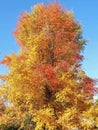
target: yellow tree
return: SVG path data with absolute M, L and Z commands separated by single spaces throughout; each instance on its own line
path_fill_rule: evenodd
M 95 81 L 86 75 L 84 71 L 81 68 L 81 62 L 83 58 L 81 54 L 85 44 L 85 41 L 82 37 L 81 27 L 79 23 L 74 19 L 72 12 L 65 10 L 63 10 L 61 5 L 57 3 L 51 3 L 50 5 L 46 5 L 42 4 L 37 5 L 32 9 L 31 13 L 26 12 L 21 15 L 18 23 L 14 32 L 14 34 L 17 40 L 17 44 L 21 47 L 18 54 L 12 54 L 8 56 L 5 56 L 4 60 L 1 61 L 1 64 L 6 64 L 9 69 L 9 71 L 5 76 L 1 76 L 1 79 L 3 79 L 3 83 L 1 85 L 0 93 L 1 95 L 7 103 L 4 113 L 0 119 L 0 124 L 2 124 L 3 129 L 10 127 L 15 129 L 34 130 L 71 130 L 75 129 L 88 130 L 92 130 L 98 120 L 98 112 L 96 107 L 93 102 L 93 94 L 98 91 L 95 87 Z

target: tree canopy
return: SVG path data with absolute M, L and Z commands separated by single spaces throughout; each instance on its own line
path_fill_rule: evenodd
M 81 67 L 81 63 L 83 59 L 81 53 L 86 43 L 82 36 L 81 26 L 78 21 L 76 21 L 71 11 L 64 10 L 60 4 L 56 3 L 52 3 L 48 5 L 41 4 L 35 5 L 30 13 L 26 12 L 21 15 L 17 24 L 14 33 L 17 43 L 20 47 L 18 54 L 7 55 L 0 63 L 5 64 L 9 68 L 9 72 L 4 75 L 1 75 L 0 77 L 3 81 L 0 86 L 0 95 L 4 102 L 5 106 L 0 118 L 0 124 L 2 129 L 11 128 L 11 129 L 38 130 L 71 130 L 75 129 L 84 130 L 92 130 L 98 122 L 98 106 L 93 102 L 93 98 L 94 94 L 98 92 L 96 86 L 95 88 L 96 83 L 93 79 L 87 76 L 84 71 Z

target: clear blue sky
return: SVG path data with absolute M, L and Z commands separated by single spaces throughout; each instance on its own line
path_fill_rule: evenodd
M 98 78 L 98 0 L 58 0 L 63 6 L 63 7 L 73 11 L 76 19 L 81 23 L 83 31 L 83 35 L 86 40 L 87 38 L 87 44 L 85 48 L 84 54 L 83 54 L 85 58 L 83 62 L 83 68 L 89 77 Z M 50 1 L 48 0 L 1 0 L 0 3 L 0 60 L 5 56 L 3 55 L 9 54 L 13 52 L 17 52 L 19 48 L 16 43 L 15 39 L 12 34 L 13 31 L 18 20 L 18 16 L 24 11 L 30 11 L 33 6 L 38 3 L 43 3 L 41 2 L 47 3 Z M 2 74 L 6 72 L 6 68 L 1 65 L 0 68 L 0 73 Z M 51 1 L 53 0 L 49 0 Z

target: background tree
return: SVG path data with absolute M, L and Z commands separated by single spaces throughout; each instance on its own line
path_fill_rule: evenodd
M 1 85 L 1 96 L 6 100 L 8 104 L 5 109 L 4 113 L 0 119 L 0 124 L 9 127 L 13 126 L 14 128 L 27 130 L 31 129 L 38 130 L 71 130 L 75 128 L 86 130 L 90 130 L 94 129 L 94 125 L 98 122 L 98 112 L 96 107 L 93 102 L 93 94 L 98 91 L 95 87 L 95 81 L 86 75 L 84 71 L 81 68 L 81 62 L 83 58 L 81 54 L 85 44 L 85 41 L 82 37 L 81 27 L 79 23 L 74 19 L 72 12 L 68 11 L 62 9 L 61 5 L 57 3 L 51 3 L 50 5 L 46 5 L 42 4 L 37 5 L 32 9 L 31 13 L 26 12 L 22 14 L 16 27 L 14 34 L 17 40 L 17 44 L 20 46 L 20 50 L 18 54 L 12 54 L 9 56 L 5 56 L 4 60 L 1 61 L 1 64 L 6 64 L 10 71 L 4 76 L 4 81 Z

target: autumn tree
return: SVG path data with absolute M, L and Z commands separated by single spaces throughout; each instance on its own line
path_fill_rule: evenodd
M 98 92 L 95 86 L 95 80 L 87 76 L 81 68 L 81 62 L 83 59 L 81 52 L 85 45 L 85 41 L 82 37 L 82 33 L 80 23 L 74 19 L 72 12 L 65 10 L 63 10 L 61 5 L 57 3 L 52 3 L 49 5 L 40 4 L 35 6 L 30 13 L 26 12 L 21 15 L 18 23 L 14 32 L 14 34 L 17 40 L 17 43 L 20 47 L 19 53 L 10 55 L 5 57 L 1 62 L 1 64 L 6 64 L 9 69 L 9 72 L 1 77 L 3 77 L 3 82 L 1 85 L 0 93 L 6 102 L 6 107 L 4 113 L 0 119 L 0 124 L 9 127 L 13 126 L 14 128 L 28 130 L 71 130 L 75 129 L 84 130 L 93 130 L 96 123 L 98 123 L 98 108 L 94 104 L 93 99 L 94 93 Z

